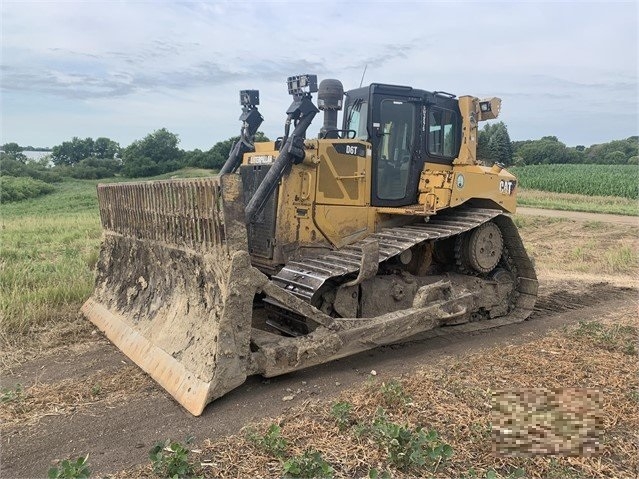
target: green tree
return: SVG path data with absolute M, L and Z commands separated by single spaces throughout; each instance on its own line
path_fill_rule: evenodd
M 625 164 L 630 157 L 639 155 L 639 137 L 635 136 L 632 136 L 624 140 L 614 140 L 607 143 L 591 145 L 590 147 L 585 150 L 586 160 L 589 163 L 610 163 L 610 161 L 620 161 Z M 624 159 L 622 162 L 619 155 L 614 155 L 607 159 L 608 155 L 615 152 L 620 152 L 624 154 Z
M 93 154 L 96 158 L 105 159 L 113 159 L 120 151 L 120 145 L 116 142 L 108 138 L 104 137 L 98 137 L 94 143 Z
M 565 163 L 569 163 L 576 164 L 584 163 L 585 159 L 585 155 L 584 150 L 579 150 L 578 147 L 573 148 L 569 147 L 566 147 L 565 156 Z
M 497 162 L 510 166 L 513 162 L 513 146 L 508 133 L 506 125 L 502 122 L 487 124 L 478 132 L 477 159 L 487 164 L 491 164 Z
M 627 158 L 625 153 L 621 151 L 612 151 L 605 155 L 603 163 L 608 164 L 627 164 Z
M 526 143 L 516 150 L 515 154 L 522 158 L 524 165 L 541 164 L 580 163 L 583 154 L 574 149 L 567 148 L 565 144 L 559 141 L 556 136 L 545 136 L 538 140 L 534 140 Z
M 124 175 L 132 177 L 149 176 L 168 172 L 176 170 L 182 167 L 182 159 L 184 152 L 178 148 L 179 140 L 178 135 L 170 132 L 165 128 L 163 128 L 147 135 L 144 139 L 135 141 L 122 152 L 123 169 Z
M 1 148 L 6 156 L 11 159 L 22 162 L 22 163 L 26 163 L 27 157 L 23 153 L 23 148 L 18 145 L 18 144 L 14 142 L 3 144 Z
M 73 166 L 88 158 L 109 159 L 113 159 L 116 154 L 120 152 L 120 146 L 117 142 L 105 137 L 98 137 L 95 141 L 89 137 L 82 139 L 74 136 L 71 141 L 66 141 L 59 145 L 53 147 L 52 154 L 52 160 L 56 166 Z
M 66 165 L 70 166 L 79 163 L 80 161 L 93 155 L 94 147 L 94 140 L 89 137 L 82 139 L 74 136 L 71 141 L 66 141 L 59 145 L 53 147 L 52 154 L 52 161 L 57 166 L 62 165 Z
M 512 164 L 513 160 L 513 151 L 510 138 L 506 126 L 502 121 L 494 125 L 493 130 L 488 143 L 488 151 L 490 156 L 490 160 L 501 163 L 507 166 Z
M 490 162 L 490 151 L 488 146 L 489 144 L 493 129 L 491 124 L 485 124 L 483 128 L 478 132 L 477 159 L 484 162 Z
M 209 157 L 209 152 L 204 152 L 201 150 L 196 148 L 196 149 L 190 151 L 186 151 L 183 156 L 183 162 L 185 166 L 197 167 L 202 168 L 212 168 L 208 165 L 211 163 Z
M 198 149 L 185 153 L 184 164 L 188 166 L 215 169 L 220 169 L 227 160 L 232 148 L 239 138 L 239 136 L 235 136 L 223 141 L 217 142 L 212 148 L 205 152 Z M 255 136 L 254 142 L 269 142 L 269 138 L 265 136 L 263 132 L 258 131 Z

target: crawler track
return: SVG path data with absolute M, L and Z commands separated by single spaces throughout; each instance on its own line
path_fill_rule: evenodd
M 371 238 L 379 241 L 379 262 L 383 262 L 422 242 L 446 239 L 470 230 L 492 219 L 501 228 L 505 249 L 505 258 L 516 277 L 516 293 L 513 299 L 514 307 L 508 316 L 511 323 L 523 320 L 531 314 L 536 299 L 538 283 L 533 267 L 526 253 L 517 230 L 511 219 L 499 210 L 463 207 L 446 211 L 431 217 L 428 223 L 386 228 L 353 245 L 316 257 L 289 262 L 279 273 L 271 278 L 275 284 L 313 305 L 321 288 L 330 280 L 343 281 L 346 275 L 351 275 L 359 270 L 362 256 L 362 245 Z

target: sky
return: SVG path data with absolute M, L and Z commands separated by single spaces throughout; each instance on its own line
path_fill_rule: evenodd
M 360 86 L 374 82 L 406 85 L 430 91 L 442 90 L 459 95 L 502 97 L 501 121 L 505 122 L 512 140 L 536 139 L 551 134 L 570 146 L 595 144 L 638 134 L 637 44 L 638 2 L 438 2 L 244 1 L 190 2 L 147 1 L 82 1 L 14 2 L 0 1 L 1 24 L 0 89 L 0 144 L 15 142 L 24 145 L 51 147 L 76 137 L 108 137 L 125 146 L 162 127 L 179 135 L 181 148 L 207 150 L 215 143 L 240 133 L 239 89 L 260 89 L 260 110 L 265 119 L 261 129 L 270 138 L 281 136 L 290 99 L 286 87 L 286 77 L 306 73 L 341 80 L 346 90 Z M 323 123 L 319 115 L 308 132 L 315 136 Z

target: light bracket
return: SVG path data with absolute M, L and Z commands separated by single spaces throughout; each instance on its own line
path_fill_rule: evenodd
M 313 93 L 318 92 L 317 75 L 304 74 L 290 77 L 287 78 L 288 93 L 294 96 L 298 96 L 303 95 L 309 93 Z
M 240 104 L 243 106 L 250 106 L 250 107 L 259 105 L 259 90 L 240 90 Z

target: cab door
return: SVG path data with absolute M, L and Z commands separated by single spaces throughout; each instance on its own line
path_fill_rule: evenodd
M 373 150 L 372 165 L 372 192 L 371 205 L 376 206 L 405 206 L 417 203 L 417 193 L 419 178 L 423 163 L 421 144 L 421 103 L 411 98 L 399 95 L 373 94 L 372 105 L 372 146 Z

